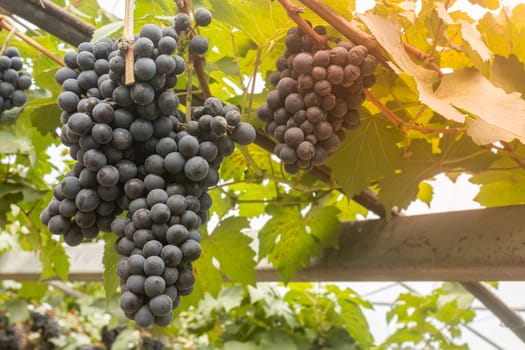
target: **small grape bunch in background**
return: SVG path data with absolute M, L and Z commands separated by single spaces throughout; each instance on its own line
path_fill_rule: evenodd
M 0 57 L 0 120 L 3 115 L 3 112 L 11 109 L 14 107 L 21 107 L 27 102 L 27 98 L 25 94 L 25 90 L 29 89 L 32 84 L 32 78 L 29 73 L 22 71 L 23 65 L 23 60 L 21 59 L 19 50 L 14 47 L 7 47 L 4 52 Z

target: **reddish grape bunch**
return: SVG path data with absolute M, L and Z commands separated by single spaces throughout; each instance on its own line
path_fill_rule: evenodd
M 352 130 L 357 128 L 360 122 L 358 109 L 365 100 L 364 89 L 373 86 L 376 80 L 374 73 L 377 63 L 376 58 L 369 54 L 365 46 L 352 44 L 341 40 L 334 48 L 315 50 L 312 39 L 299 28 L 291 28 L 288 32 L 285 42 L 287 49 L 284 56 L 279 57 L 276 63 L 277 71 L 271 74 L 270 81 L 277 88 L 267 94 L 267 103 L 260 106 L 257 112 L 260 119 L 266 122 L 266 131 L 278 140 L 274 153 L 283 161 L 285 170 L 290 173 L 297 173 L 300 169 L 309 170 L 324 163 L 326 159 L 335 153 L 346 136 L 344 129 Z M 320 34 L 326 34 L 326 29 L 321 26 L 313 28 Z

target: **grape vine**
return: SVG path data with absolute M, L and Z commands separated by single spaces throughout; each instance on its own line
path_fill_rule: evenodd
M 192 293 L 195 280 L 192 264 L 201 254 L 199 226 L 207 222 L 212 200 L 206 191 L 220 181 L 218 171 L 223 159 L 234 151 L 235 143 L 246 146 L 255 140 L 255 130 L 250 124 L 241 122 L 241 113 L 236 106 L 223 104 L 219 99 L 211 97 L 205 100 L 202 106 L 191 106 L 185 114 L 179 107 L 179 97 L 173 90 L 178 80 L 177 76 L 186 70 L 184 57 L 188 53 L 202 55 L 208 50 L 208 39 L 194 34 L 189 15 L 182 13 L 176 16 L 173 26 L 162 29 L 152 23 L 143 26 L 133 46 L 135 83 L 130 86 L 125 84 L 124 76 L 126 69 L 125 50 L 119 49 L 119 42 L 105 38 L 94 44 L 81 43 L 76 52 L 70 52 L 63 57 L 67 66 L 57 70 L 55 80 L 64 88 L 57 101 L 62 111 L 60 140 L 69 148 L 71 157 L 77 161 L 72 169 L 55 189 L 53 198 L 41 215 L 42 222 L 47 225 L 51 233 L 63 236 L 66 243 L 73 246 L 98 236 L 99 231 L 112 232 L 119 236 L 114 248 L 121 256 L 117 270 L 122 291 L 120 305 L 126 316 L 141 327 L 169 325 L 182 296 Z M 197 9 L 194 18 L 196 26 L 207 26 L 211 21 L 211 13 L 205 9 Z

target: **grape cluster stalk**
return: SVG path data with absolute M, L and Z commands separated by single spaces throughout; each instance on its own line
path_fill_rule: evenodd
M 40 218 L 53 234 L 62 235 L 67 245 L 78 245 L 85 239 L 94 239 L 101 230 L 119 235 L 114 248 L 121 256 L 117 270 L 122 291 L 120 305 L 127 317 L 141 327 L 169 325 L 181 297 L 192 292 L 195 281 L 192 264 L 201 254 L 199 226 L 207 222 L 212 201 L 207 191 L 219 181 L 219 168 L 224 158 L 234 152 L 235 144 L 246 145 L 254 141 L 256 132 L 250 124 L 242 122 L 239 107 L 224 104 L 217 98 L 210 97 L 200 106 L 192 106 L 187 116 L 179 108 L 179 99 L 173 89 L 186 67 L 184 59 L 174 53 L 187 49 L 191 54 L 204 55 L 208 46 L 208 40 L 194 33 L 191 16 L 181 13 L 176 16 L 173 26 L 163 29 L 151 24 L 143 26 L 134 44 L 134 65 L 135 83 L 131 86 L 124 85 L 125 59 L 117 41 L 103 39 L 93 45 L 86 43 L 80 44 L 77 51 L 66 54 L 65 59 L 67 66 L 58 70 L 55 78 L 64 90 L 57 98 L 62 111 L 61 142 L 70 148 L 71 157 L 78 162 L 55 189 L 53 197 Z M 211 13 L 205 9 L 198 9 L 194 16 L 196 26 L 207 26 L 211 21 Z
M 32 83 L 32 77 L 28 72 L 22 71 L 24 64 L 18 49 L 14 47 L 7 47 L 4 52 L 0 57 L 0 119 L 2 116 L 3 112 L 11 109 L 15 107 L 22 107 L 27 101 L 25 91 L 31 87 Z
M 267 94 L 266 103 L 260 106 L 257 111 L 258 117 L 266 123 L 266 132 L 274 137 L 278 142 L 273 152 L 283 161 L 285 170 L 292 174 L 297 173 L 300 169 L 309 170 L 322 164 L 335 153 L 346 137 L 345 129 L 352 130 L 359 127 L 360 121 L 358 109 L 365 100 L 364 89 L 374 86 L 376 79 L 374 73 L 377 63 L 376 58 L 369 54 L 365 46 L 352 44 L 342 40 L 333 48 L 316 49 L 313 40 L 299 28 L 290 28 L 285 39 L 286 49 L 285 54 L 276 60 L 277 71 L 271 74 L 270 81 L 276 88 Z M 313 29 L 321 35 L 326 35 L 326 27 L 318 26 Z

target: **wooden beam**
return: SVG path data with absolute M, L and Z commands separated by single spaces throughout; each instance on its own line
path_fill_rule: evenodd
M 81 42 L 90 41 L 93 32 L 96 28 L 85 22 L 48 0 L 0 0 L 0 7 L 30 22 L 45 31 L 50 33 L 64 41 L 74 46 L 78 46 Z M 44 7 L 40 4 L 43 3 Z
M 395 217 L 388 221 L 384 219 L 343 223 L 339 250 L 326 251 L 325 257 L 299 272 L 295 277 L 296 281 L 477 281 L 489 280 L 510 281 L 525 280 L 525 228 L 517 224 L 525 215 L 525 206 L 513 206 L 413 216 Z M 71 264 L 70 280 L 102 280 L 102 243 L 89 243 L 67 249 Z M 41 266 L 36 255 L 28 252 L 11 252 L 0 256 L 0 279 L 34 280 L 39 278 Z M 256 268 L 257 281 L 280 281 L 278 273 L 268 265 Z

